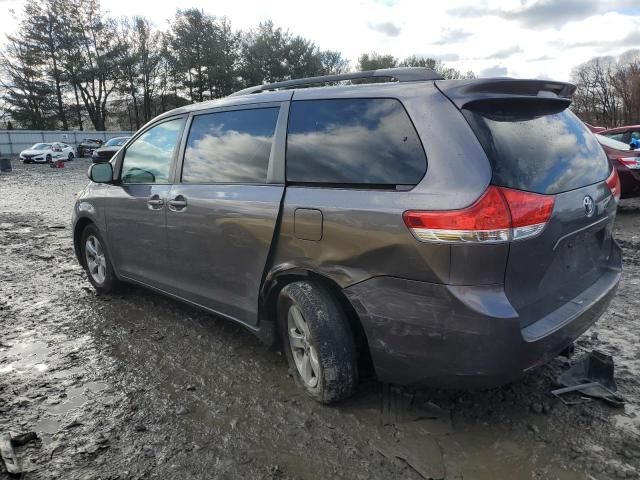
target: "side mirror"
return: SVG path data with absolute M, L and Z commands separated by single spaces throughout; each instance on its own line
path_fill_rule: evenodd
M 113 182 L 113 169 L 111 163 L 95 163 L 90 166 L 88 172 L 88 178 L 92 181 L 96 183 L 100 183 L 107 184 Z

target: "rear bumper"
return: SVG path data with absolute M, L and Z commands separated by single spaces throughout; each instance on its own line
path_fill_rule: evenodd
M 617 289 L 621 274 L 621 250 L 614 244 L 608 268 L 592 286 L 556 310 L 523 328 L 520 327 L 518 315 L 509 302 L 501 286 L 448 286 L 388 277 L 376 277 L 343 290 L 359 315 L 366 333 L 376 373 L 381 381 L 404 384 L 420 384 L 446 388 L 481 388 L 497 386 L 517 378 L 527 371 L 549 361 L 586 331 L 605 311 Z

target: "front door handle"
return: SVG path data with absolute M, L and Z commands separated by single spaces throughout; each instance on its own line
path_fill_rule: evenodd
M 169 209 L 176 212 L 182 211 L 186 210 L 188 204 L 186 198 L 182 195 L 178 195 L 173 199 L 168 201 Z
M 157 194 L 152 196 L 147 200 L 148 208 L 151 210 L 161 210 L 164 204 L 164 200 L 159 197 Z

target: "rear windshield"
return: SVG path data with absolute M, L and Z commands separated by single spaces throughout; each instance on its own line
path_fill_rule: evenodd
M 555 106 L 532 108 L 530 104 L 496 109 L 489 106 L 463 111 L 487 155 L 493 167 L 493 183 L 497 185 L 544 194 L 554 194 L 575 189 L 607 179 L 610 169 L 606 155 L 596 138 L 578 118 L 568 110 Z

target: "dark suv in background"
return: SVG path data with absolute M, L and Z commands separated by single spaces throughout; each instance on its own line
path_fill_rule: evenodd
M 93 151 L 91 156 L 94 163 L 102 162 L 106 162 L 110 160 L 113 156 L 122 146 L 126 144 L 130 137 L 114 137 L 109 140 L 102 146 Z
M 79 158 L 92 155 L 93 151 L 99 148 L 104 144 L 103 140 L 97 139 L 93 139 L 85 138 L 78 144 L 77 149 L 77 153 Z
M 486 79 L 446 81 L 430 70 L 410 67 L 289 81 L 250 88 L 224 99 L 183 107 L 163 114 L 141 129 L 109 162 L 91 165 L 89 183 L 74 209 L 74 237 L 77 256 L 97 291 L 110 292 L 122 281 L 143 285 L 244 325 L 270 344 L 279 340 L 298 381 L 317 401 L 332 402 L 352 395 L 360 372 L 369 363 L 381 381 L 467 388 L 499 385 L 545 362 L 573 343 L 604 311 L 615 292 L 621 275 L 621 253 L 611 234 L 621 185 L 595 138 L 568 109 L 574 86 L 543 80 Z M 308 88 L 312 85 L 368 78 L 391 79 L 396 81 Z

